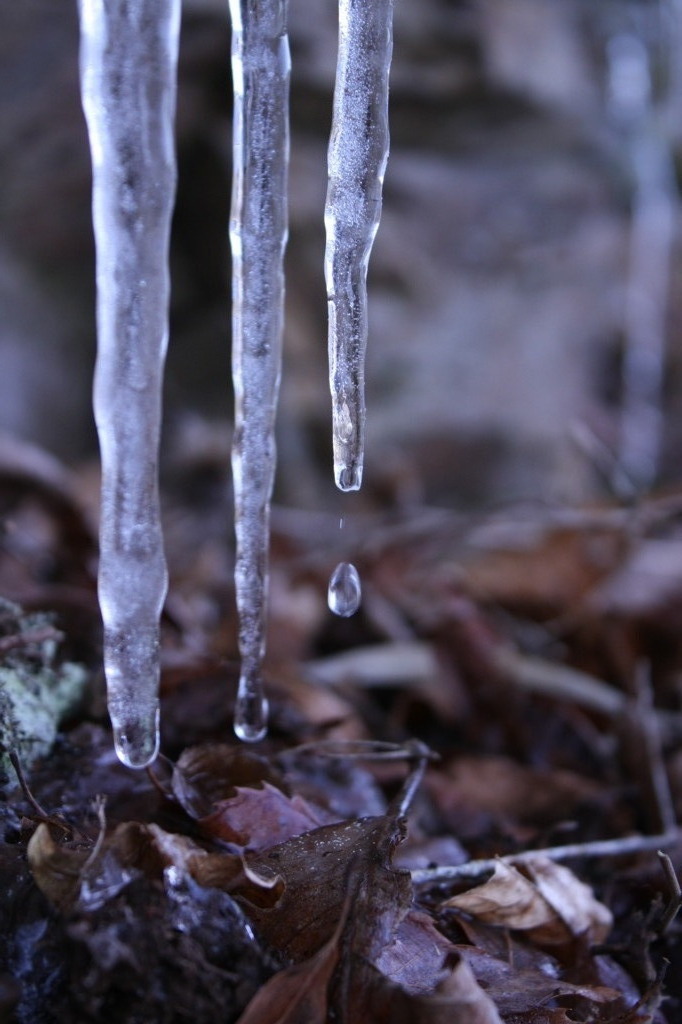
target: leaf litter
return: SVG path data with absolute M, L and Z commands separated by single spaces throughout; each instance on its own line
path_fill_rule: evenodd
M 20 475 L 9 456 L 0 460 L 0 489 L 16 512 L 13 538 L 0 545 L 1 592 L 49 625 L 51 672 L 76 663 L 89 683 L 82 699 L 58 717 L 38 756 L 4 778 L 0 854 L 0 1019 L 25 1024 L 80 1021 L 309 1024 L 317 1022 L 447 1024 L 674 1024 L 682 1011 L 682 946 L 676 918 L 682 850 L 673 813 L 682 805 L 679 745 L 682 595 L 674 570 L 680 549 L 680 500 L 651 501 L 635 511 L 616 508 L 462 517 L 373 515 L 346 538 L 368 599 L 357 617 L 337 623 L 324 610 L 326 578 L 338 552 L 288 514 L 274 517 L 273 564 L 276 594 L 266 672 L 272 707 L 272 734 L 256 751 L 228 741 L 238 666 L 228 540 L 205 535 L 201 522 L 217 510 L 198 508 L 176 480 L 173 496 L 183 541 L 169 551 L 173 593 L 163 623 L 163 753 L 149 774 L 129 772 L 117 763 L 104 717 L 89 520 L 79 503 L 77 476 L 47 474 L 41 459 L 28 460 Z M 12 641 L 0 654 L 22 670 L 36 650 Z M 221 545 L 222 577 L 209 550 Z M 655 856 L 657 844 L 668 852 L 666 871 Z

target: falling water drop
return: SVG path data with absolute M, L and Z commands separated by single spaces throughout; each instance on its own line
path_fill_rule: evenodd
M 328 590 L 328 606 L 333 613 L 341 617 L 351 617 L 358 609 L 361 602 L 361 584 L 358 572 L 353 563 L 343 562 L 338 564 L 331 575 Z

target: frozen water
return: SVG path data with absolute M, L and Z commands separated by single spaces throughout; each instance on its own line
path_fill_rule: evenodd
M 131 767 L 141 767 L 154 760 L 158 745 L 159 618 L 168 585 L 160 525 L 157 462 L 160 431 L 162 375 L 167 344 L 169 291 L 168 246 L 176 177 L 173 135 L 180 0 L 80 0 L 82 101 L 88 128 L 93 168 L 93 217 L 97 255 L 97 308 L 98 348 L 94 390 L 94 407 L 102 460 L 99 591 L 104 627 L 104 657 L 110 714 L 119 758 Z
M 264 736 L 267 725 L 267 704 L 264 700 L 261 667 L 265 644 L 270 506 L 276 459 L 274 429 L 280 375 L 284 295 L 283 260 L 288 228 L 287 193 L 289 142 L 288 111 L 290 60 L 286 30 L 287 0 L 229 0 L 233 32 L 232 63 L 234 96 L 233 133 L 234 161 L 230 235 L 233 264 L 233 299 L 232 362 L 235 402 L 235 426 L 232 459 L 235 505 L 236 557 L 235 582 L 239 624 L 239 648 L 242 661 L 234 726 L 238 737 L 251 742 Z
M 359 575 L 353 563 L 341 562 L 334 570 L 330 578 L 328 590 L 328 606 L 333 613 L 341 617 L 351 617 L 358 609 L 361 602 L 361 585 Z
M 388 81 L 392 47 L 392 0 L 339 0 L 339 43 L 333 119 L 328 158 L 328 186 L 325 215 L 327 237 L 325 264 L 329 314 L 329 354 L 332 409 L 334 474 L 337 486 L 344 491 L 359 490 L 362 480 L 365 422 L 364 366 L 368 327 L 366 278 L 370 253 L 380 219 L 383 181 L 388 154 Z

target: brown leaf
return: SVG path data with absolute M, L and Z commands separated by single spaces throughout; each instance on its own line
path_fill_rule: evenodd
M 262 850 L 330 822 L 330 816 L 319 808 L 315 808 L 299 795 L 289 796 L 265 781 L 260 789 L 236 787 L 236 796 L 218 802 L 213 813 L 200 819 L 201 830 L 206 834 L 252 850 Z
M 411 900 L 411 881 L 408 872 L 393 870 L 390 865 L 391 853 L 404 836 L 404 824 L 387 817 L 373 817 L 327 825 L 293 838 L 264 852 L 247 856 L 246 863 L 256 872 L 278 874 L 283 879 L 284 891 L 276 906 L 266 909 L 249 906 L 245 908 L 266 941 L 295 962 L 306 959 L 319 950 L 334 932 L 349 892 L 354 892 L 353 913 L 347 927 L 353 928 L 353 948 L 370 958 L 378 954 L 392 938 L 399 921 L 408 910 Z
M 49 828 L 45 823 L 40 823 L 29 840 L 27 851 L 28 862 L 36 884 L 47 898 L 57 907 L 64 910 L 72 906 L 77 899 L 80 891 L 83 870 L 91 853 L 91 849 L 81 846 L 60 844 L 52 838 Z
M 325 1024 L 328 1018 L 328 986 L 339 961 L 340 953 L 339 941 L 346 922 L 350 901 L 347 900 L 336 929 L 328 941 L 310 958 L 277 973 L 264 985 L 248 1005 L 238 1024 Z
M 523 766 L 506 757 L 462 757 L 454 759 L 442 769 L 429 771 L 424 784 L 453 825 L 474 813 L 478 816 L 483 812 L 501 820 L 517 820 L 523 823 L 536 823 L 544 825 L 571 816 L 579 805 L 586 801 L 598 801 L 602 788 L 591 780 L 572 772 L 563 770 L 542 771 Z
M 283 787 L 281 777 L 267 760 L 249 751 L 224 744 L 212 744 L 206 746 L 188 748 L 183 752 L 174 768 L 171 782 L 174 795 L 183 808 L 191 817 L 201 818 L 211 814 L 218 803 L 234 796 L 238 787 L 256 787 L 267 781 L 277 787 Z
M 388 978 L 409 992 L 418 993 L 432 992 L 442 980 L 445 961 L 456 947 L 438 930 L 429 914 L 412 909 L 400 923 L 393 942 L 384 948 L 374 962 L 376 967 Z
M 602 1006 L 617 1009 L 622 996 L 616 990 L 600 985 L 580 985 L 564 981 L 551 971 L 530 967 L 520 967 L 509 959 L 493 956 L 481 949 L 473 946 L 458 945 L 456 949 L 469 965 L 473 973 L 505 1018 L 510 1014 L 529 1014 L 535 1012 L 545 1004 L 558 999 L 587 1001 L 597 1008 Z M 538 1016 L 538 1022 L 553 1021 L 553 1017 Z
M 408 992 L 365 962 L 355 964 L 355 976 L 346 1008 L 346 1020 L 366 1024 L 503 1024 L 494 1004 L 478 983 L 467 963 L 458 957 L 454 966 L 449 969 L 432 995 L 421 995 Z
M 613 919 L 609 910 L 595 898 L 591 888 L 579 880 L 568 868 L 545 857 L 538 856 L 524 861 L 523 869 L 530 877 L 542 897 L 555 912 L 573 936 L 584 936 L 592 944 L 604 942 L 613 924 Z
M 577 936 L 584 936 L 593 941 L 603 941 L 611 926 L 611 916 L 608 910 L 594 898 L 591 890 L 576 878 L 570 870 L 545 858 L 539 857 L 523 864 L 532 878 L 527 878 L 519 869 L 501 861 L 497 863 L 492 876 L 483 884 L 455 896 L 444 902 L 443 907 L 455 908 L 494 926 L 527 932 L 536 941 L 552 945 L 565 943 Z

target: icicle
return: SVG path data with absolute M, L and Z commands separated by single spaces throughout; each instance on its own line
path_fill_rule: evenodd
M 169 287 L 168 244 L 176 177 L 173 138 L 180 0 L 80 0 L 82 101 L 88 127 L 93 167 L 93 216 L 97 254 L 97 297 L 98 351 L 93 400 L 102 460 L 99 596 L 104 625 L 104 657 L 109 707 L 118 757 L 130 767 L 143 767 L 155 758 L 158 745 L 159 618 L 167 586 L 159 511 L 157 460 L 160 429 L 162 374 L 167 344 Z
M 383 180 L 388 154 L 388 79 L 392 48 L 392 0 L 339 0 L 339 44 L 333 120 L 328 159 L 329 178 L 325 214 L 327 238 L 325 264 L 329 312 L 329 352 L 333 426 L 334 472 L 337 486 L 344 491 L 359 490 L 362 480 L 365 423 L 364 366 L 367 335 L 367 303 L 366 280 L 369 257 L 380 219 Z
M 328 589 L 328 606 L 333 613 L 341 617 L 351 617 L 358 609 L 361 602 L 361 582 L 356 568 L 352 563 L 342 562 L 336 567 L 330 577 Z
M 242 740 L 257 741 L 267 729 L 267 703 L 264 697 L 261 670 L 265 639 L 270 504 L 275 466 L 274 424 L 280 373 L 284 291 L 283 259 L 287 236 L 288 106 L 290 59 L 286 32 L 287 0 L 229 0 L 233 32 L 232 59 L 234 98 L 234 163 L 230 234 L 233 264 L 233 321 L 232 358 L 235 401 L 235 428 L 232 459 L 235 500 L 236 561 L 235 581 L 239 623 L 239 645 L 242 663 L 235 713 L 234 731 Z
M 619 458 L 621 469 L 637 492 L 647 491 L 655 480 L 659 467 L 663 420 L 662 401 L 666 338 L 666 321 L 671 261 L 679 203 L 671 145 L 660 130 L 652 97 L 652 85 L 648 54 L 644 42 L 631 33 L 614 38 L 609 46 L 610 68 L 610 102 L 612 113 L 624 129 L 629 139 L 635 185 L 625 312 L 625 343 L 622 384 L 621 430 Z

